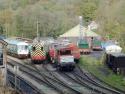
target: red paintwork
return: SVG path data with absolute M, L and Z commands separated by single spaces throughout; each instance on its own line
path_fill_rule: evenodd
M 93 47 L 93 49 L 101 49 L 101 46 L 95 46 L 97 47 Z
M 72 50 L 72 53 L 75 59 L 80 59 L 80 55 L 79 48 L 77 47 L 78 46 L 72 43 L 67 46 Z
M 49 51 L 49 53 L 50 57 L 55 58 L 55 53 L 56 53 L 54 48 L 51 48 Z
M 71 55 L 72 55 L 75 57 L 73 58 L 79 60 L 80 59 L 80 55 L 79 48 L 77 47 L 78 46 L 72 43 L 70 43 L 70 44 L 64 47 L 65 48 L 60 48 L 60 51 L 67 50 L 71 50 Z M 59 62 L 60 60 L 59 61 L 60 57 L 59 59 L 60 55 L 59 52 L 57 55 L 57 51 L 53 48 L 50 48 L 49 50 L 49 54 L 51 58 L 56 59 L 57 57 Z
M 44 56 L 32 56 L 32 60 L 45 60 L 47 58 Z

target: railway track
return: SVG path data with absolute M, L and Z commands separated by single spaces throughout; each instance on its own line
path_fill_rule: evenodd
M 56 79 L 63 83 L 65 82 L 66 84 L 65 80 L 62 79 L 58 79 L 61 77 L 57 75 L 61 75 L 62 77 L 66 76 L 65 77 L 64 79 L 69 78 L 67 79 L 71 79 L 69 81 L 71 82 L 72 79 L 73 83 L 75 82 L 76 84 L 80 83 L 78 84 L 82 85 L 81 88 L 83 86 L 88 88 L 89 89 L 90 89 L 92 94 L 122 94 L 120 92 L 110 89 L 106 87 L 102 86 L 94 81 L 90 79 L 89 78 L 87 75 L 84 75 L 84 79 L 81 75 L 77 75 L 79 74 L 74 72 L 66 73 L 60 73 L 49 71 L 49 69 L 46 69 L 48 68 L 44 66 L 44 68 L 47 72 L 48 71 L 49 74 Z
M 40 74 L 44 75 L 45 77 L 50 79 L 53 80 L 54 84 L 56 82 L 61 85 L 65 87 L 66 88 L 62 90 L 66 90 L 67 88 L 71 91 L 72 91 L 74 92 L 69 92 L 68 94 L 81 94 L 83 93 L 79 91 L 75 89 L 74 89 L 70 86 L 63 82 L 57 78 L 54 77 L 54 75 L 49 75 L 50 73 L 51 72 L 47 71 L 45 65 L 41 65 L 43 66 L 42 69 L 43 67 L 45 72 L 46 70 L 45 74 L 44 72 L 40 72 Z M 39 71 L 41 70 L 37 69 L 37 67 L 34 68 L 38 71 Z M 66 94 L 68 93 L 67 92 L 67 91 L 62 92 Z M 42 70 L 42 71 L 43 71 L 44 70 Z
M 91 90 L 93 89 L 89 90 L 89 93 L 87 89 L 87 91 L 85 91 L 87 88 L 82 91 L 79 90 L 79 89 L 69 85 L 66 83 L 65 83 L 57 77 L 56 76 L 58 75 L 56 75 L 52 72 L 49 71 L 49 73 L 45 66 L 43 66 L 45 67 L 41 69 L 43 70 L 38 70 L 38 68 L 34 66 L 31 65 L 30 67 L 30 71 L 32 68 L 34 71 L 34 67 L 36 72 L 36 69 L 38 74 L 39 71 L 39 75 L 41 75 L 44 79 L 45 80 L 44 83 L 48 82 L 48 86 L 49 85 L 55 89 L 59 92 L 63 94 L 65 93 L 66 94 L 97 94 L 99 93 L 95 92 Z M 70 90 L 71 91 L 72 90 L 74 92 L 72 92 L 67 92 L 66 88 L 69 88 Z M 20 71 L 23 71 L 24 71 L 26 74 L 26 72 L 28 72 L 23 70 L 25 70 L 27 69 L 24 69 Z M 64 87 L 60 87 L 59 85 L 63 85 Z M 61 88 L 64 90 L 62 92 L 60 89 Z M 26 67 L 21 65 L 23 64 L 20 65 L 19 63 L 19 66 Z M 32 75 L 33 77 L 35 73 L 36 74 L 35 72 L 34 74 L 32 70 L 33 75 Z M 58 82 L 58 84 L 55 83 Z M 85 84 L 84 87 L 86 87 Z M 46 73 L 46 74 L 42 74 L 45 73 Z M 41 78 L 40 76 L 39 78 Z M 51 82 L 50 80 L 51 78 Z M 41 71 L 43 72 L 40 72 Z M 48 73 L 48 76 L 47 74 Z M 52 76 L 49 76 L 50 75 Z M 53 83 L 55 84 L 52 84 Z
M 58 73 L 57 71 L 53 71 L 49 70 L 47 66 L 44 66 L 44 68 L 49 74 L 50 75 L 53 77 L 55 78 L 53 79 L 55 79 L 62 83 L 67 85 L 68 86 L 73 87 L 71 88 L 77 90 L 83 94 L 91 94 L 92 92 L 93 91 L 89 89 L 84 86 L 80 85 L 81 84 L 74 82 L 76 81 L 71 81 L 71 78 L 69 81 L 67 77 L 65 79 L 61 74 L 63 73 Z M 93 92 L 93 94 L 95 93 L 98 94 L 96 92 Z M 52 67 L 49 63 L 48 66 L 51 66 Z
M 41 87 L 44 86 L 43 88 L 45 88 L 50 91 L 51 91 L 51 94 L 60 94 L 58 93 L 51 88 L 48 87 L 51 85 L 42 78 L 36 77 L 38 76 L 40 76 L 35 73 L 36 74 L 32 74 L 34 73 L 31 69 L 32 73 L 28 72 L 27 73 L 27 69 L 24 69 L 20 68 L 19 70 L 25 74 L 29 77 L 36 81 L 40 84 L 41 84 Z M 8 62 L 9 66 L 13 66 L 11 67 L 15 66 L 15 64 Z M 41 91 L 41 94 L 47 94 L 49 93 L 45 93 Z M 30 70 L 28 70 L 28 71 L 29 71 Z
M 32 77 L 36 76 L 34 77 L 37 77 L 34 79 L 39 79 L 38 83 L 39 81 L 40 83 L 40 81 L 44 83 L 54 89 L 58 92 L 60 93 L 58 94 L 65 94 L 63 93 L 68 94 L 125 94 L 122 92 L 120 92 L 111 88 L 108 88 L 106 84 L 104 87 L 104 84 L 100 83 L 98 83 L 100 82 L 96 80 L 98 79 L 93 79 L 93 77 L 87 73 L 88 72 L 82 70 L 81 68 L 77 66 L 77 67 L 74 72 L 64 73 L 64 72 L 62 73 L 58 71 L 53 70 L 49 70 L 47 66 L 51 66 L 50 64 L 46 65 L 33 65 L 30 63 L 26 64 L 28 65 L 23 65 L 19 63 L 20 64 L 16 63 L 20 66 L 23 67 L 21 71 L 23 71 L 28 74 L 33 76 Z M 28 72 L 28 73 L 26 72 L 29 71 L 32 70 L 32 73 Z M 68 81 L 68 82 L 66 81 L 67 79 Z M 72 84 L 73 83 L 75 84 Z
M 97 81 L 99 80 L 93 77 L 92 76 L 92 75 L 85 70 L 81 69 L 78 65 L 77 67 L 77 71 L 75 71 L 72 73 L 80 80 L 81 79 L 82 80 L 83 79 L 94 85 L 100 87 L 98 88 L 104 89 L 105 92 L 106 90 L 106 94 L 124 94 L 125 92 L 118 90 L 117 90 L 114 88 L 109 88 L 109 86 L 107 84 L 103 83 L 102 83 L 99 81 Z M 78 71 L 79 71 L 79 72 L 78 73 Z M 76 76 L 76 75 L 77 75 L 78 76 Z
M 59 92 L 59 94 L 83 94 L 77 90 L 74 89 L 69 86 L 65 85 L 67 84 L 62 83 L 59 81 L 58 81 L 51 77 L 47 75 L 43 74 L 43 72 L 39 72 L 36 68 L 31 67 L 27 67 L 27 66 L 21 64 L 14 61 L 12 61 L 16 63 L 11 63 L 10 62 L 8 63 L 14 66 L 16 64 L 21 67 L 19 68 L 20 70 L 21 71 L 27 74 L 27 75 L 31 75 L 30 76 L 35 78 L 35 80 L 37 80 L 39 82 L 43 82 L 52 88 Z M 30 72 L 31 71 L 33 72 Z

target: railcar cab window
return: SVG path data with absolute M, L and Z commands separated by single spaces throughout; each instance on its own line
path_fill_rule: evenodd
M 35 51 L 36 49 L 36 47 L 32 47 L 32 50 Z
M 28 49 L 28 46 L 24 45 L 20 45 L 19 48 L 19 49 L 26 50 Z
M 28 46 L 25 46 L 25 50 L 29 49 L 28 48 Z
M 71 55 L 71 50 L 61 50 L 60 53 L 60 55 Z

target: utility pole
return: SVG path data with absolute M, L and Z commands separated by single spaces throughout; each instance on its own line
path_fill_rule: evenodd
M 37 19 L 37 37 L 38 43 L 40 41 L 39 30 L 39 23 Z
M 83 20 L 82 16 L 79 16 L 79 40 L 82 40 L 83 38 L 83 30 L 82 32 L 83 28 Z

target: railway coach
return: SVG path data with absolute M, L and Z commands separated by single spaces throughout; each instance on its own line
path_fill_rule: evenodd
M 17 57 L 21 59 L 27 58 L 29 53 L 28 44 L 22 41 L 17 40 L 13 39 L 11 39 L 7 38 L 9 39 L 4 39 L 4 41 L 6 41 L 8 43 L 7 48 L 7 53 L 12 56 Z

